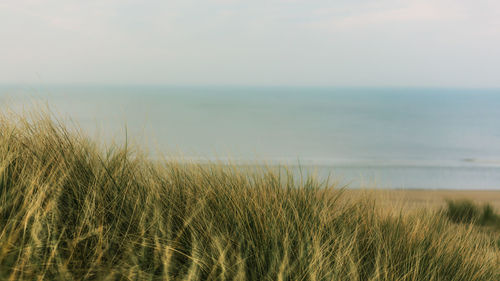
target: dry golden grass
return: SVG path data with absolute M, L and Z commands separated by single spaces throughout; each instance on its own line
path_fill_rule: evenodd
M 453 224 L 439 212 L 424 210 L 406 213 L 394 207 L 380 206 L 371 196 L 350 196 L 332 186 L 327 186 L 312 178 L 297 180 L 290 174 L 268 168 L 249 169 L 220 165 L 203 165 L 165 161 L 161 163 L 150 161 L 141 154 L 138 148 L 114 145 L 103 148 L 76 131 L 71 131 L 47 114 L 32 114 L 28 116 L 3 115 L 0 119 L 0 261 L 0 280 L 451 280 L 500 280 L 500 251 L 494 237 L 471 224 Z

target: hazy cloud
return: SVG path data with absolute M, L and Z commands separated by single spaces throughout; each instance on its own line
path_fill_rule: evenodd
M 208 0 L 204 1 L 184 0 L 167 1 L 153 0 L 92 0 L 88 1 L 64 0 L 5 0 L 0 3 L 0 81 L 5 83 L 14 82 L 69 82 L 203 84 L 300 84 L 377 86 L 394 85 L 500 87 L 500 2 L 485 0 L 472 1 L 452 0 L 311 1 L 295 0 Z

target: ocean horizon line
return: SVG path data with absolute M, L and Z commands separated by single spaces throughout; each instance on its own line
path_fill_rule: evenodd
M 49 82 L 9 83 L 4 83 L 0 82 L 0 87 L 26 87 L 30 88 L 43 87 L 88 87 L 92 88 L 96 87 L 111 88 L 139 88 L 143 87 L 154 88 L 164 88 L 201 89 L 205 88 L 210 89 L 230 88 L 237 89 L 291 89 L 342 90 L 426 90 L 477 91 L 500 91 L 500 87 L 468 86 L 461 87 L 457 86 L 407 85 L 300 85 L 278 84 L 274 85 L 258 84 L 191 84 L 187 83 L 183 84 L 155 83 L 104 83 L 94 82 L 90 83 L 82 82 Z

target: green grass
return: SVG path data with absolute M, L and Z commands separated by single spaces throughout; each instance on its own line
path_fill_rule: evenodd
M 472 223 L 477 222 L 480 218 L 481 214 L 480 212 L 480 208 L 470 200 L 458 200 L 454 201 L 448 200 L 447 203 L 447 209 L 445 210 L 446 214 L 450 220 L 456 223 Z
M 500 228 L 500 216 L 495 213 L 492 206 L 489 204 L 484 204 L 483 206 L 479 206 L 470 200 L 465 199 L 463 200 L 448 200 L 446 208 L 444 211 L 445 215 L 452 221 L 456 223 L 474 223 L 478 225 L 485 226 L 491 226 L 495 227 Z
M 437 212 L 426 211 L 410 214 L 379 208 L 376 201 L 367 197 L 349 200 L 336 188 L 310 177 L 298 179 L 289 174 L 270 168 L 249 169 L 217 164 L 203 165 L 171 161 L 153 162 L 144 157 L 139 148 L 122 145 L 101 146 L 75 130 L 70 130 L 46 114 L 32 114 L 28 116 L 3 115 L 0 119 L 0 266 L 0 280 L 468 280 L 500 280 L 500 252 L 492 237 L 479 230 L 472 224 L 455 224 Z

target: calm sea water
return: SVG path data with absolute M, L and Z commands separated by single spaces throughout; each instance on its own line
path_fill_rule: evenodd
M 314 169 L 322 176 L 329 174 L 352 187 L 364 186 L 386 188 L 500 189 L 500 90 L 414 89 L 331 88 L 195 87 L 45 85 L 41 86 L 0 86 L 0 99 L 3 109 L 7 105 L 18 110 L 22 107 L 29 108 L 33 100 L 46 101 L 54 111 L 72 119 L 91 135 L 101 139 L 115 138 L 122 141 L 125 137 L 125 127 L 130 138 L 150 149 L 153 158 L 160 154 L 181 155 L 189 159 L 232 159 L 238 162 L 261 161 L 294 165 L 300 164 L 306 169 Z

